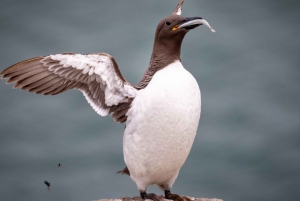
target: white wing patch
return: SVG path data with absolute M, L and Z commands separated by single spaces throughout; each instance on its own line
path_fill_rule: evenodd
M 176 15 L 181 15 L 182 13 L 182 7 L 179 7 L 176 13 Z

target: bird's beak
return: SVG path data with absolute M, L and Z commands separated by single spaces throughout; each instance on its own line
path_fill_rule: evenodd
M 194 17 L 190 18 L 186 18 L 186 20 L 182 23 L 177 25 L 172 29 L 173 31 L 178 29 L 181 28 L 185 28 L 187 30 L 193 29 L 201 25 L 205 25 L 213 32 L 215 32 L 215 30 L 211 27 L 207 21 L 200 17 Z

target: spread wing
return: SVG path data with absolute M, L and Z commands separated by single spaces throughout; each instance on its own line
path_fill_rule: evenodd
M 182 11 L 182 6 L 184 2 L 184 0 L 180 0 L 180 1 L 177 6 L 174 10 L 172 14 L 175 15 L 181 15 Z
M 129 108 L 131 103 L 137 92 L 137 89 L 127 82 L 121 74 L 117 64 L 113 57 L 105 53 L 94 53 L 85 55 L 70 53 L 64 53 L 62 54 L 58 54 L 33 58 L 18 63 L 6 69 L 1 73 L 3 78 L 8 78 L 7 83 L 11 83 L 16 82 L 14 88 L 18 88 L 39 94 L 52 95 L 58 94 L 70 89 L 77 89 L 82 91 L 88 102 L 99 115 L 105 116 L 111 113 L 115 121 L 120 122 L 126 121 L 126 113 Z

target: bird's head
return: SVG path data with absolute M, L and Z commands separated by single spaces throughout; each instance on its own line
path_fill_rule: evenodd
M 169 50 L 180 47 L 184 37 L 189 31 L 201 25 L 206 25 L 213 32 L 215 32 L 211 27 L 207 21 L 200 17 L 185 17 L 181 16 L 181 12 L 182 8 L 181 7 L 184 1 L 182 0 L 180 2 L 171 15 L 166 17 L 160 21 L 157 27 L 155 35 L 155 41 L 156 43 L 154 48 L 163 49 L 168 48 Z

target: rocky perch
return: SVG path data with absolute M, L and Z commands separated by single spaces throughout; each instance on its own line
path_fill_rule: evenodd
M 127 197 L 122 197 L 124 198 L 112 199 L 101 199 L 96 201 L 144 201 L 144 200 L 140 198 L 142 197 L 135 197 L 131 198 Z M 189 198 L 193 201 L 223 201 L 223 200 L 215 198 L 210 198 L 212 199 L 206 198 L 198 198 L 190 197 L 186 196 Z M 171 200 L 165 199 L 162 200 L 166 201 L 170 201 Z M 153 201 L 151 200 L 145 200 L 148 201 Z

